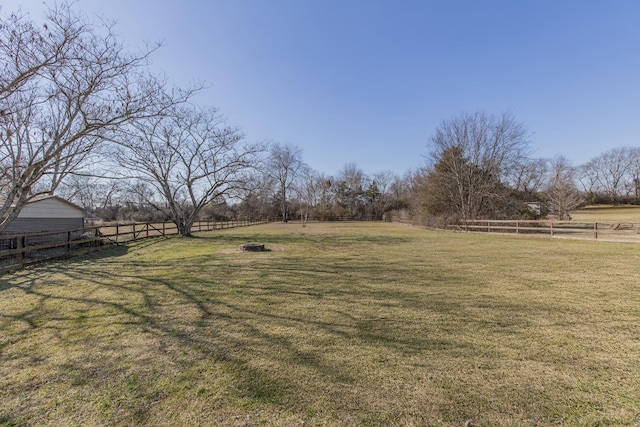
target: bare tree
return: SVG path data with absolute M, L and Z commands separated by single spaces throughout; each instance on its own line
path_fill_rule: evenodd
M 380 171 L 382 172 L 377 172 L 372 175 L 372 181 L 369 185 L 366 192 L 371 205 L 371 213 L 372 219 L 382 219 L 382 217 L 387 210 L 391 209 L 393 200 L 394 200 L 392 193 L 392 185 L 399 179 L 396 174 L 390 171 Z
M 405 176 L 403 177 L 396 176 L 390 185 L 389 188 L 390 208 L 394 210 L 406 209 L 409 205 L 411 189 L 411 172 L 407 172 Z
M 321 220 L 328 220 L 332 216 L 331 212 L 334 195 L 332 191 L 332 179 L 322 173 L 307 167 L 303 169 L 302 175 L 296 187 L 296 192 L 301 200 L 306 213 L 316 219 Z
M 478 112 L 474 114 L 466 114 L 443 121 L 429 141 L 430 157 L 433 162 L 431 180 L 437 180 L 439 184 L 431 186 L 431 191 L 439 192 L 438 203 L 442 206 L 449 206 L 454 209 L 453 213 L 461 220 L 474 219 L 484 216 L 496 216 L 505 204 L 508 196 L 507 184 L 509 173 L 526 159 L 530 137 L 524 126 L 508 113 L 496 116 Z
M 92 25 L 66 3 L 48 10 L 44 25 L 38 26 L 26 16 L 19 13 L 0 17 L 0 174 L 0 232 L 16 217 L 26 202 L 40 193 L 53 193 L 65 177 L 78 171 L 95 150 L 114 130 L 148 114 L 151 106 L 157 107 L 161 84 L 146 72 L 147 60 L 154 48 L 137 54 L 127 52 L 112 31 L 112 24 Z
M 510 174 L 509 181 L 513 189 L 522 193 L 525 197 L 534 195 L 543 190 L 548 173 L 549 166 L 547 159 L 526 159 L 522 162 L 515 165 Z
M 591 161 L 580 166 L 577 170 L 577 180 L 580 184 L 583 192 L 587 197 L 590 203 L 591 202 L 595 201 L 600 190 L 599 179 L 600 171 L 596 167 L 596 162 Z
M 570 213 L 582 204 L 584 200 L 577 188 L 575 184 L 575 170 L 566 158 L 560 156 L 551 160 L 550 165 L 551 173 L 545 191 L 547 196 L 550 209 L 560 220 L 571 219 Z
M 293 188 L 295 194 L 299 202 L 302 226 L 306 227 L 310 215 L 317 207 L 320 202 L 321 193 L 318 186 L 320 174 L 314 170 L 307 166 L 300 169 L 299 178 Z
M 640 147 L 631 147 L 630 152 L 631 164 L 629 172 L 629 177 L 630 179 L 628 184 L 629 192 L 634 197 L 636 202 L 640 202 Z
M 586 191 L 603 193 L 607 196 L 611 203 L 617 204 L 621 197 L 630 195 L 635 193 L 635 185 L 633 185 L 633 181 L 638 170 L 637 164 L 638 152 L 637 148 L 623 147 L 611 149 L 594 158 L 581 168 L 580 180 Z
M 266 161 L 264 173 L 274 181 L 277 188 L 277 192 L 281 207 L 282 221 L 286 223 L 287 217 L 287 201 L 288 193 L 294 182 L 305 166 L 302 160 L 302 152 L 300 148 L 289 144 L 272 143 L 269 150 L 269 155 Z
M 244 173 L 255 165 L 255 156 L 262 148 L 243 144 L 243 136 L 237 129 L 227 126 L 224 120 L 215 109 L 183 105 L 173 107 L 164 114 L 135 122 L 128 133 L 120 139 L 121 148 L 116 155 L 119 162 L 127 171 L 130 177 L 147 184 L 154 191 L 145 197 L 147 202 L 166 213 L 177 226 L 180 236 L 189 236 L 193 225 L 201 211 L 208 204 L 233 195 L 234 191 L 243 187 L 246 181 Z
M 64 198 L 74 202 L 89 212 L 94 213 L 101 212 L 112 206 L 124 190 L 124 183 L 118 180 L 109 179 L 102 176 L 71 175 L 63 183 L 60 187 L 58 194 Z
M 238 215 L 241 218 L 253 220 L 256 219 L 264 219 L 273 215 L 272 208 L 273 185 L 271 181 L 265 182 L 264 174 L 257 170 L 247 174 L 245 184 L 236 197 L 239 201 L 235 207 Z

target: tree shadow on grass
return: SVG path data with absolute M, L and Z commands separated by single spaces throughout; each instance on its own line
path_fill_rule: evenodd
M 20 283 L 24 287 L 24 282 L 19 279 L 16 282 L 15 278 L 23 277 L 27 281 L 31 279 L 44 277 L 64 270 L 70 265 L 81 262 L 90 262 L 110 258 L 115 258 L 127 255 L 129 252 L 129 246 L 125 245 L 110 245 L 93 251 L 60 259 L 45 260 L 41 262 L 29 265 L 22 269 L 7 273 L 0 274 L 0 292 L 16 286 L 15 283 Z
M 330 411 L 359 412 L 382 417 L 389 411 L 401 411 L 401 398 L 378 407 L 366 398 L 347 400 L 348 393 L 368 387 L 370 395 L 381 395 L 382 376 L 366 372 L 366 363 L 379 355 L 403 360 L 440 351 L 450 355 L 480 351 L 471 343 L 429 332 L 430 325 L 417 318 L 397 316 L 401 307 L 416 313 L 429 312 L 445 316 L 466 316 L 459 303 L 444 294 L 431 294 L 429 300 L 409 289 L 387 285 L 380 278 L 384 266 L 375 266 L 361 258 L 319 266 L 312 260 L 265 260 L 265 265 L 245 266 L 224 273 L 218 265 L 201 264 L 202 271 L 195 275 L 193 267 L 163 266 L 161 271 L 153 261 L 140 260 L 119 266 L 116 258 L 161 242 L 149 240 L 76 259 L 31 269 L 0 279 L 1 290 L 18 289 L 23 291 L 24 306 L 19 306 L 21 296 L 7 295 L 17 304 L 0 316 L 6 339 L 0 342 L 0 363 L 11 373 L 35 372 L 19 382 L 17 374 L 0 379 L 0 399 L 15 393 L 24 402 L 3 409 L 17 420 L 58 412 L 50 403 L 35 400 L 34 393 L 65 396 L 61 403 L 66 412 L 98 411 L 95 418 L 106 424 L 149 424 L 158 413 L 172 414 L 174 409 L 162 406 L 169 401 L 185 406 L 199 399 L 207 403 L 195 410 L 206 414 L 206 405 L 213 401 L 230 411 L 248 412 L 265 407 L 288 408 L 301 414 L 311 413 L 327 402 L 323 394 L 333 394 Z M 265 268 L 264 277 L 245 269 Z M 361 352 L 361 359 L 350 359 L 349 351 Z M 521 309 L 515 303 L 505 311 L 516 312 Z M 400 270 L 394 281 L 412 272 Z M 240 273 L 248 274 L 248 280 L 237 280 Z M 350 283 L 353 275 L 359 283 Z
M 122 412 L 134 423 L 146 422 L 153 407 L 152 403 L 163 400 L 163 373 L 148 373 L 148 367 L 169 365 L 177 383 L 183 376 L 207 384 L 207 379 L 188 377 L 191 369 L 207 360 L 223 366 L 235 380 L 237 393 L 240 398 L 255 402 L 277 402 L 295 399 L 285 381 L 276 378 L 259 368 L 251 366 L 249 342 L 268 338 L 232 312 L 229 316 L 218 312 L 225 304 L 198 288 L 168 280 L 142 278 L 98 266 L 88 270 L 83 262 L 66 264 L 65 268 L 49 266 L 28 270 L 5 281 L 4 289 L 20 289 L 33 300 L 30 304 L 9 314 L 0 314 L 3 330 L 15 332 L 2 346 L 2 364 L 10 369 L 43 371 L 26 382 L 15 383 L 0 381 L 4 393 L 18 393 L 24 389 L 48 391 L 60 386 L 63 394 L 73 390 L 80 394 L 79 403 L 84 399 L 102 401 L 104 419 L 114 423 Z M 25 406 L 12 409 L 27 417 L 36 415 L 32 411 L 53 411 L 31 400 L 25 394 Z M 149 347 L 148 363 L 132 362 L 131 358 L 146 357 L 126 343 L 130 340 L 139 341 L 141 347 Z M 55 354 L 39 347 L 27 352 L 19 349 L 45 337 L 46 345 L 56 349 Z M 251 337 L 238 336 L 232 338 L 221 333 L 226 327 L 241 330 Z M 53 274 L 66 277 L 66 283 L 55 284 L 46 282 Z M 73 283 L 85 283 L 89 272 L 91 276 L 90 283 L 74 288 Z M 178 307 L 166 316 L 164 312 L 169 304 Z M 228 312 L 239 308 L 227 306 Z

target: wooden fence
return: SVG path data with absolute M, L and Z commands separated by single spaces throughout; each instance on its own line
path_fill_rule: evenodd
M 27 265 L 58 258 L 68 257 L 100 249 L 106 245 L 119 244 L 147 238 L 173 235 L 178 234 L 177 226 L 172 223 L 148 223 L 117 224 L 104 226 L 87 227 L 80 229 L 12 235 L 0 235 L 0 272 L 22 268 Z M 267 221 L 237 221 L 195 222 L 191 230 L 194 233 L 226 229 L 261 224 Z
M 585 222 L 540 220 L 536 221 L 528 220 L 471 220 L 455 226 L 455 229 L 463 231 L 531 235 L 546 235 L 552 237 L 559 237 L 619 241 L 640 242 L 640 224 L 623 222 Z

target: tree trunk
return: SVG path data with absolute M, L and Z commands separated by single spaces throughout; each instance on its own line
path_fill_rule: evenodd
M 281 206 L 282 210 L 282 219 L 283 223 L 287 223 L 286 216 L 286 187 L 284 184 L 281 186 L 282 204 Z
M 176 221 L 176 223 L 178 231 L 178 235 L 181 237 L 192 237 L 191 230 L 194 221 L 192 220 L 178 220 L 180 221 Z

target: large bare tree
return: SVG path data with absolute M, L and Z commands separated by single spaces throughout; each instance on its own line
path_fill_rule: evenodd
M 193 225 L 203 208 L 208 204 L 233 195 L 234 191 L 246 186 L 245 172 L 256 166 L 256 155 L 261 151 L 261 147 L 244 143 L 243 136 L 237 129 L 226 125 L 222 116 L 214 108 L 202 108 L 183 104 L 172 107 L 163 114 L 135 122 L 127 133 L 120 138 L 116 158 L 129 176 L 136 181 L 146 183 L 154 192 L 145 196 L 147 202 L 166 213 L 177 226 L 179 235 L 189 237 Z
M 293 189 L 300 203 L 300 211 L 302 226 L 305 227 L 309 218 L 322 203 L 323 189 L 327 179 L 320 173 L 307 166 L 300 171 L 300 178 Z
M 129 53 L 114 34 L 110 24 L 93 25 L 71 6 L 65 3 L 48 10 L 43 25 L 38 25 L 24 14 L 16 13 L 0 18 L 0 232 L 18 215 L 25 202 L 42 193 L 53 193 L 65 177 L 72 173 L 77 173 L 99 145 L 116 129 L 147 115 L 161 103 L 158 97 L 162 85 L 146 71 L 147 60 L 154 48 L 138 53 Z
M 570 213 L 577 208 L 583 203 L 584 199 L 578 190 L 575 183 L 575 169 L 565 157 L 559 156 L 550 161 L 550 173 L 547 185 L 545 191 L 551 212 L 561 220 L 571 219 Z
M 640 173 L 640 149 L 636 147 L 617 147 L 609 150 L 592 159 L 580 168 L 580 181 L 585 191 L 591 194 L 597 193 L 601 193 L 605 194 L 611 203 L 617 204 L 623 196 L 637 196 L 637 188 L 636 183 Z
M 526 159 L 529 145 L 529 135 L 525 127 L 511 114 L 490 115 L 480 111 L 472 114 L 465 114 L 442 121 L 429 143 L 429 153 L 432 163 L 430 178 L 434 185 L 430 185 L 430 192 L 438 192 L 437 196 L 433 198 L 438 207 L 453 210 L 447 213 L 463 220 L 475 219 L 485 216 L 496 216 L 505 204 L 505 199 L 508 195 L 507 183 L 509 173 Z
M 290 144 L 272 143 L 269 149 L 269 155 L 266 161 L 264 172 L 277 186 L 277 193 L 281 209 L 282 221 L 286 223 L 287 217 L 287 205 L 288 193 L 296 179 L 304 168 L 305 164 L 302 159 L 302 152 L 300 148 Z

